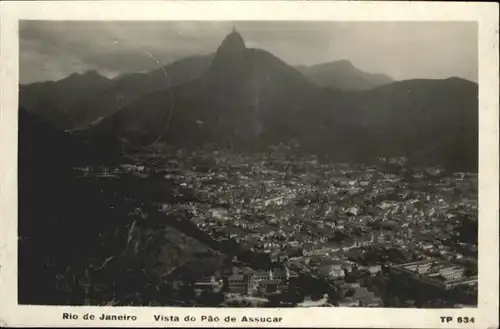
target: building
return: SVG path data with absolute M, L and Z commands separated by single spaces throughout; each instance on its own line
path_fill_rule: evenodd
M 345 307 L 359 306 L 364 307 L 378 307 L 382 306 L 382 299 L 376 296 L 373 292 L 369 291 L 366 287 L 362 287 L 358 285 L 351 285 L 347 284 L 340 287 L 343 292 L 344 296 L 341 300 L 337 302 L 338 306 Z
M 380 272 L 382 271 L 382 265 L 378 264 L 374 265 L 371 265 L 363 268 L 368 270 L 369 271 L 371 275 L 375 275 Z
M 397 265 L 391 267 L 391 272 L 404 275 L 415 280 L 434 286 L 441 289 L 450 289 L 459 285 L 473 285 L 477 284 L 477 276 L 467 277 L 464 276 L 466 269 L 460 266 L 444 262 L 444 261 L 423 260 Z
M 247 267 L 242 269 L 233 268 L 233 272 L 225 276 L 224 280 L 227 282 L 228 291 L 232 293 L 251 295 L 259 294 L 266 295 L 275 293 L 286 290 L 290 279 L 298 277 L 297 273 L 286 268 L 284 269 L 272 269 L 268 271 L 256 271 Z
M 328 294 L 324 294 L 322 298 L 320 300 L 314 301 L 307 299 L 302 302 L 297 304 L 297 307 L 329 307 L 333 306 L 328 301 Z
M 202 291 L 206 291 L 217 292 L 221 291 L 221 290 L 223 286 L 223 281 L 219 279 L 218 281 L 215 276 L 211 276 L 211 277 L 203 279 L 200 280 L 194 283 L 194 291 L 196 296 L 200 295 Z
M 398 265 L 394 267 L 395 270 L 404 269 L 409 270 L 407 271 L 412 271 L 419 274 L 427 273 L 432 265 L 432 261 L 424 260 L 420 260 L 422 261 L 417 261 Z
M 328 265 L 323 265 L 318 267 L 318 274 L 323 277 L 331 278 L 333 279 L 342 278 L 345 276 L 345 272 L 342 266 L 342 264 L 332 264 Z

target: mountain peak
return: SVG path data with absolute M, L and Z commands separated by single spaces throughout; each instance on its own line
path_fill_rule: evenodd
M 343 65 L 351 67 L 355 67 L 354 66 L 350 60 L 346 59 L 340 59 L 338 60 L 337 60 L 333 62 L 332 63 L 332 64 Z
M 221 77 L 236 79 L 242 67 L 247 48 L 241 35 L 237 32 L 234 26 L 232 32 L 226 36 L 220 45 L 213 59 L 212 64 L 209 69 L 207 77 L 213 78 L 215 82 L 223 78 Z
M 232 53 L 240 53 L 246 49 L 245 43 L 241 35 L 237 31 L 235 27 L 234 26 L 232 32 L 228 34 L 222 42 L 218 49 L 217 54 Z
M 72 80 L 84 78 L 95 79 L 93 78 L 102 79 L 108 80 L 109 79 L 102 75 L 96 70 L 94 69 L 90 69 L 92 70 L 88 70 L 82 73 L 75 72 L 70 75 L 64 79 L 70 79 Z

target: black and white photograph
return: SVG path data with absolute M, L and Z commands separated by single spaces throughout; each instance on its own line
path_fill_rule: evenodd
M 19 302 L 31 304 L 80 305 L 142 305 L 274 307 L 434 307 L 475 306 L 477 302 L 477 183 L 478 139 L 477 24 L 465 22 L 108 22 L 20 21 L 19 220 Z
M 478 283 L 480 130 L 478 21 L 188 20 L 108 20 L 20 19 L 18 23 L 17 172 L 17 301 L 18 305 L 185 308 L 310 308 L 475 309 L 479 306 Z M 124 320 L 122 312 L 109 313 L 96 312 L 98 320 Z M 281 317 L 241 319 L 279 325 Z M 155 321 L 162 323 L 179 321 L 158 311 Z M 473 325 L 474 317 L 459 318 L 460 323 Z

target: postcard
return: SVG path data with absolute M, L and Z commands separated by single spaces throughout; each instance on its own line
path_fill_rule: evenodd
M 1 101 L 0 105 L 1 201 L 0 319 L 3 326 L 181 327 L 498 328 L 498 173 L 499 72 L 498 65 L 498 4 L 462 2 L 243 1 L 55 1 L 11 2 L 1 4 Z

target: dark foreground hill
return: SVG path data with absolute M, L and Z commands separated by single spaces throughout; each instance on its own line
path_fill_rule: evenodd
M 411 161 L 444 165 L 454 170 L 477 170 L 477 145 L 478 115 L 477 84 L 458 78 L 439 80 L 412 80 L 396 82 L 365 91 L 346 91 L 317 87 L 296 70 L 269 53 L 261 50 L 246 48 L 243 39 L 234 31 L 222 42 L 207 73 L 200 78 L 178 86 L 145 95 L 127 107 L 97 124 L 91 132 L 94 138 L 119 139 L 142 145 L 162 141 L 176 145 L 197 145 L 212 142 L 220 146 L 242 147 L 294 141 L 305 151 L 325 153 L 349 161 L 367 161 L 382 156 L 408 156 Z
M 86 166 L 93 159 L 85 145 L 21 109 L 19 114 L 18 219 L 18 300 L 19 304 L 64 305 L 103 304 L 108 302 L 119 305 L 147 305 L 151 303 L 167 303 L 164 299 L 169 297 L 163 288 L 165 274 L 188 261 L 198 264 L 202 257 L 208 265 L 214 258 L 210 249 L 174 228 L 165 225 L 165 220 L 151 215 L 141 199 L 152 186 L 158 186 L 158 180 L 146 181 L 124 176 L 114 181 L 79 177 L 73 166 Z M 167 189 L 160 195 L 169 195 Z

